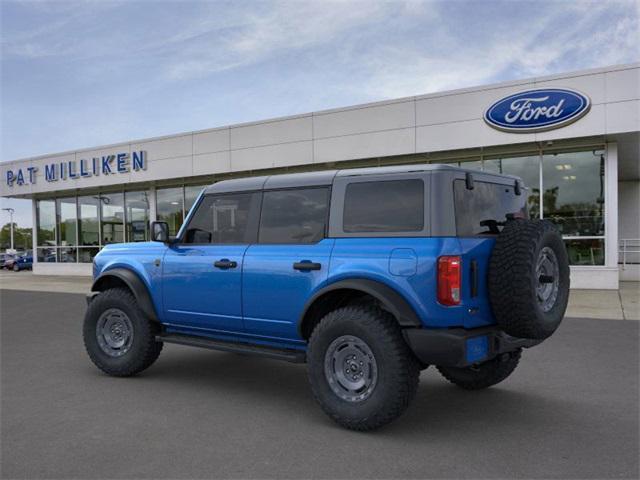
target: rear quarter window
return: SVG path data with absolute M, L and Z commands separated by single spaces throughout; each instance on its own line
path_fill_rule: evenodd
M 516 195 L 513 186 L 476 181 L 473 189 L 468 189 L 464 180 L 459 179 L 454 181 L 454 193 L 456 224 L 457 236 L 472 236 L 495 233 L 487 225 L 481 225 L 481 222 L 489 221 L 504 222 L 509 214 L 523 218 L 527 218 L 526 203 L 526 194 Z
M 424 182 L 420 179 L 409 179 L 405 180 L 396 180 L 349 183 L 345 192 L 343 218 L 343 230 L 347 233 L 390 232 L 418 232 L 424 229 Z

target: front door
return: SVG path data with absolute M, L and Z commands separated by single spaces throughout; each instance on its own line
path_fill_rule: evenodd
M 245 252 L 251 243 L 255 241 L 260 196 L 254 192 L 204 196 L 197 206 L 186 227 L 182 230 L 180 240 L 168 249 L 164 257 L 163 276 L 163 300 L 165 320 L 171 326 L 195 330 L 194 333 L 207 331 L 236 333 L 243 331 L 242 310 L 242 271 Z
M 335 240 L 325 238 L 328 214 L 329 188 L 307 188 L 267 191 L 263 195 L 258 243 L 249 247 L 245 253 L 243 269 L 243 313 L 246 332 L 270 339 L 300 340 L 297 329 L 299 316 L 312 291 L 327 279 L 331 252 Z

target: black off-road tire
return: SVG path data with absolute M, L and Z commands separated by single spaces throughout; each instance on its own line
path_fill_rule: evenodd
M 462 388 L 469 390 L 477 390 L 487 388 L 503 381 L 514 371 L 518 364 L 521 357 L 521 349 L 515 351 L 503 354 L 493 359 L 476 366 L 463 368 L 447 367 L 438 366 L 437 369 L 448 381 Z
M 324 317 L 315 328 L 310 338 L 307 353 L 309 379 L 314 397 L 326 414 L 343 427 L 359 431 L 369 431 L 380 427 L 392 421 L 401 415 L 409 405 L 417 390 L 419 381 L 420 365 L 404 341 L 400 329 L 392 315 L 374 306 L 357 305 L 344 307 L 331 312 Z M 338 396 L 331 387 L 325 369 L 325 362 L 328 351 L 333 342 L 344 336 L 353 336 L 361 339 L 372 352 L 377 367 L 377 383 L 367 398 L 355 401 L 346 400 Z
M 163 342 L 157 342 L 155 338 L 160 330 L 159 325 L 145 316 L 138 307 L 134 296 L 127 288 L 113 288 L 105 291 L 96 296 L 90 303 L 86 312 L 83 327 L 83 337 L 86 350 L 93 363 L 104 372 L 112 376 L 123 377 L 134 375 L 144 370 L 153 364 L 159 356 L 163 346 Z M 123 312 L 129 318 L 133 331 L 132 339 L 128 351 L 117 357 L 111 356 L 105 352 L 98 342 L 97 327 L 101 315 L 111 309 L 117 309 Z
M 490 259 L 488 275 L 488 285 L 491 307 L 498 324 L 507 334 L 515 337 L 542 340 L 554 333 L 564 316 L 567 306 L 569 294 L 570 275 L 568 257 L 562 237 L 556 226 L 548 220 L 533 220 L 515 219 L 507 222 L 502 231 L 498 236 Z M 553 277 L 557 282 L 557 294 L 552 302 L 548 302 L 544 309 L 537 290 L 542 284 L 536 272 L 538 261 L 542 254 L 550 251 L 554 254 L 557 264 L 557 275 Z

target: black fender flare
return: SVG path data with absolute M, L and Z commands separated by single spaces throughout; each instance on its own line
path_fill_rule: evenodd
M 357 290 L 367 294 L 375 298 L 394 316 L 401 327 L 418 327 L 422 326 L 422 322 L 413 308 L 402 295 L 392 288 L 378 281 L 367 279 L 346 279 L 329 284 L 318 291 L 307 301 L 299 318 L 298 323 L 298 328 L 301 334 L 303 322 L 310 308 L 314 303 L 318 299 L 329 292 L 342 289 Z
M 116 268 L 106 271 L 99 275 L 95 280 L 91 288 L 91 292 L 100 292 L 104 290 L 101 286 L 108 282 L 111 279 L 115 278 L 125 283 L 131 291 L 136 299 L 138 305 L 145 316 L 154 321 L 158 321 L 158 319 L 151 296 L 145 284 L 139 276 L 131 270 L 124 268 Z

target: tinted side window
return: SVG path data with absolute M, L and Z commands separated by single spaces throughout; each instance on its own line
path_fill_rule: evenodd
M 324 237 L 328 211 L 329 193 L 328 188 L 307 188 L 264 192 L 259 233 L 259 243 L 298 244 L 316 243 Z
M 419 179 L 410 179 L 408 180 L 398 180 L 352 183 L 347 186 L 345 194 L 343 221 L 343 230 L 348 233 L 365 232 L 412 232 L 424 230 L 424 182 Z
M 471 236 L 492 233 L 489 226 L 481 226 L 480 222 L 488 220 L 494 220 L 498 222 L 504 222 L 508 213 L 518 217 L 526 217 L 526 193 L 518 196 L 514 192 L 514 188 L 510 186 L 476 181 L 472 190 L 467 189 L 464 180 L 454 180 L 455 209 L 457 234 L 461 236 Z
M 188 226 L 185 236 L 185 243 L 200 244 L 212 243 L 217 244 L 237 244 L 254 242 L 256 229 L 259 198 L 259 194 L 251 193 L 236 194 L 213 196 L 206 196 L 199 204 Z

